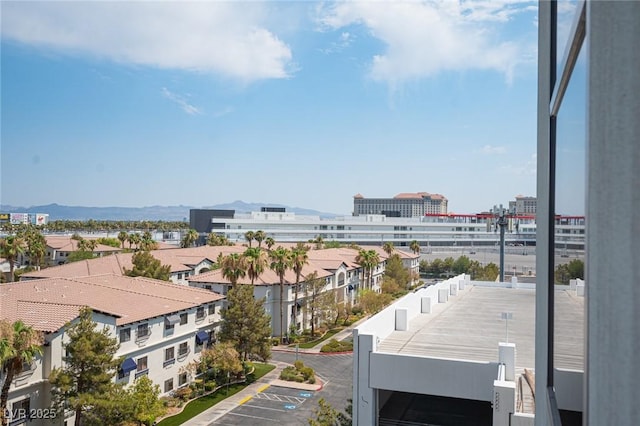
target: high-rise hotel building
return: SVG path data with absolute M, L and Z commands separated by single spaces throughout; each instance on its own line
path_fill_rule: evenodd
M 448 201 L 447 198 L 440 194 L 432 194 L 424 192 L 416 193 L 402 193 L 398 194 L 392 198 L 366 198 L 360 194 L 354 195 L 354 206 L 353 215 L 357 216 L 371 214 L 380 214 L 392 217 L 419 217 L 428 214 L 446 214 Z

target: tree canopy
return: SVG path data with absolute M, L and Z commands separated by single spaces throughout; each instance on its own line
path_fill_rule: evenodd
M 271 320 L 264 310 L 264 299 L 254 299 L 252 285 L 237 285 L 230 289 L 227 295 L 227 306 L 221 310 L 222 325 L 219 335 L 220 340 L 231 342 L 244 361 L 252 354 L 257 354 L 264 359 L 270 357 L 270 341 L 271 331 L 270 324 Z
M 154 257 L 149 251 L 140 251 L 133 254 L 132 261 L 133 265 L 133 269 L 129 270 L 124 267 L 124 272 L 126 276 L 135 277 L 141 276 L 143 277 L 152 278 L 165 281 L 169 281 L 171 273 L 170 269 L 171 269 L 170 265 L 162 265 L 160 261 Z

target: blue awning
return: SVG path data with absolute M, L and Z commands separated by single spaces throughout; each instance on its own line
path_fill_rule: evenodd
M 209 337 L 209 336 L 208 332 L 201 330 L 196 333 L 196 342 L 199 344 L 201 344 L 208 341 Z
M 354 286 L 350 284 L 348 286 L 348 291 L 350 291 L 354 290 Z
M 121 369 L 124 374 L 126 374 L 132 371 L 137 369 L 137 365 L 135 361 L 131 358 L 126 358 L 121 365 Z

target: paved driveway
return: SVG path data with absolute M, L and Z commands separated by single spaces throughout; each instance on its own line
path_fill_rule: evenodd
M 264 385 L 250 398 L 217 420 L 210 425 L 234 426 L 247 425 L 308 425 L 308 418 L 313 417 L 313 411 L 317 408 L 319 399 L 323 398 L 335 408 L 342 411 L 352 396 L 352 354 L 324 355 L 299 353 L 297 358 L 315 370 L 317 376 L 323 379 L 323 389 L 316 391 L 310 391 L 270 385 Z M 292 364 L 296 359 L 295 353 L 279 352 L 273 351 L 273 360 Z

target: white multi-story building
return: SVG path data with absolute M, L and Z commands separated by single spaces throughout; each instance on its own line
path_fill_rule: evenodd
M 216 226 L 215 232 L 225 236 L 231 241 L 239 243 L 245 242 L 245 232 L 262 230 L 279 243 L 304 242 L 321 238 L 326 241 L 333 241 L 348 245 L 352 244 L 380 246 L 387 242 L 391 242 L 397 247 L 409 247 L 414 239 L 423 247 L 463 247 L 494 246 L 500 241 L 500 232 L 493 215 L 489 213 L 473 214 L 427 214 L 417 217 L 390 217 L 378 214 L 370 214 L 358 216 L 341 216 L 329 218 L 309 215 L 297 215 L 292 212 L 253 212 L 249 213 L 235 213 L 232 218 L 228 217 L 212 218 Z M 562 241 L 569 249 L 584 250 L 585 226 L 584 216 L 557 216 L 555 230 L 558 242 Z M 508 245 L 521 245 L 534 246 L 536 242 L 536 224 L 534 216 L 517 216 L 509 217 L 505 238 Z
M 386 263 L 389 256 L 381 248 L 375 247 L 381 262 L 373 269 L 370 284 L 365 281 L 369 278 L 363 269 L 356 261 L 358 250 L 349 248 L 314 250 L 308 252 L 308 263 L 303 267 L 298 290 L 298 307 L 294 311 L 296 275 L 292 270 L 287 270 L 284 276 L 283 297 L 284 323 L 282 329 L 285 334 L 292 328 L 299 331 L 310 327 L 311 318 L 308 312 L 308 301 L 312 296 L 306 281 L 308 276 L 315 272 L 318 278 L 325 280 L 325 285 L 318 293 L 334 292 L 336 302 L 340 304 L 352 304 L 356 302 L 357 291 L 367 286 L 376 291 L 380 291 Z M 271 326 L 274 336 L 280 336 L 280 287 L 278 274 L 267 268 L 253 283 L 255 298 L 265 298 L 265 311 L 272 317 Z M 224 277 L 220 269 L 189 277 L 189 285 L 210 290 L 226 295 L 231 285 L 230 281 Z M 401 251 L 394 251 L 403 259 L 403 265 L 416 277 L 419 267 L 419 256 Z M 248 276 L 238 280 L 238 284 L 252 284 Z M 298 313 L 294 319 L 294 312 Z
M 47 379 L 53 368 L 62 368 L 65 338 L 65 324 L 76 320 L 80 309 L 85 306 L 92 308 L 97 329 L 107 329 L 110 336 L 118 340 L 120 346 L 115 356 L 124 359 L 115 380 L 126 385 L 145 374 L 160 388 L 163 395 L 188 384 L 191 379 L 181 367 L 196 359 L 203 348 L 215 341 L 215 335 L 220 323 L 220 310 L 223 297 L 216 293 L 156 280 L 107 274 L 78 278 L 54 278 L 12 283 L 0 286 L 0 306 L 3 318 L 12 321 L 20 320 L 44 334 L 44 353 L 14 379 L 9 392 L 8 409 L 12 412 L 20 413 L 16 408 L 25 407 L 45 409 L 51 406 L 51 387 Z M 29 424 L 52 424 L 50 419 L 30 419 Z M 28 419 L 12 419 L 11 425 L 27 424 Z M 71 417 L 56 419 L 53 424 L 65 424 Z

